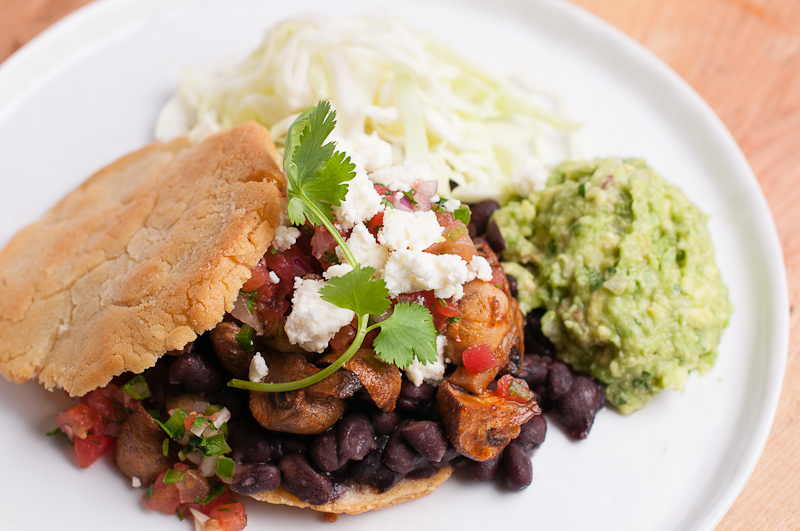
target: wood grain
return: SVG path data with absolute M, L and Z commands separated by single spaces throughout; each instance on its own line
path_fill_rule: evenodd
M 772 210 L 784 250 L 792 305 L 797 304 L 800 293 L 800 206 L 800 144 L 800 0 L 571 0 L 576 4 L 601 17 L 642 43 L 684 77 L 708 102 L 731 131 L 757 175 Z M 800 423 L 794 420 L 800 407 L 800 343 L 799 312 L 792 310 L 789 360 L 778 412 L 767 446 L 751 479 L 720 525 L 718 530 L 800 529 Z M 0 0 L 0 61 L 48 26 L 89 0 Z

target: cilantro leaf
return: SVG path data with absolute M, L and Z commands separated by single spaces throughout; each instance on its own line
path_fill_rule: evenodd
M 412 363 L 415 357 L 424 364 L 437 362 L 438 354 L 436 347 L 436 333 L 430 312 L 424 306 L 402 302 L 395 306 L 392 316 L 388 319 L 379 323 L 381 331 L 374 341 L 373 346 L 379 358 L 388 363 L 392 363 L 402 368 L 406 367 Z
M 354 177 L 355 166 L 344 153 L 336 152 L 333 142 L 324 143 L 335 125 L 335 111 L 331 110 L 329 102 L 322 101 L 314 108 L 302 114 L 290 127 L 286 140 L 284 167 L 287 174 L 288 185 L 287 189 L 290 200 L 289 215 L 293 224 L 304 224 L 306 217 L 314 225 L 325 225 L 325 221 L 332 223 L 334 219 L 332 207 L 340 205 L 347 192 L 347 182 Z
M 469 207 L 465 205 L 454 210 L 453 213 L 454 219 L 461 221 L 465 226 L 469 224 L 471 217 L 471 212 Z
M 380 315 L 390 308 L 391 304 L 388 298 L 389 292 L 383 279 L 373 280 L 371 278 L 376 272 L 375 268 L 356 266 L 352 271 L 340 277 L 331 278 L 320 291 L 322 299 L 341 308 L 352 310 L 359 317 L 367 314 Z

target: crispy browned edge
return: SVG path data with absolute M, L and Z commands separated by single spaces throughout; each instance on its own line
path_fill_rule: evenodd
M 380 509 L 422 497 L 431 493 L 452 475 L 452 467 L 448 466 L 439 470 L 431 477 L 427 479 L 412 479 L 404 478 L 390 490 L 380 494 L 375 488 L 365 485 L 360 485 L 349 487 L 336 499 L 323 505 L 312 505 L 302 501 L 281 487 L 251 496 L 257 500 L 275 504 L 281 504 L 303 508 L 307 508 L 326 513 L 343 514 L 358 514 L 372 510 Z
M 167 143 L 153 143 L 120 159 L 93 175 L 46 213 L 43 218 L 20 231 L 0 253 L 0 374 L 18 383 L 36 376 L 47 388 L 62 387 L 72 395 L 82 395 L 128 370 L 140 374 L 168 350 L 178 349 L 218 323 L 232 307 L 239 290 L 273 238 L 286 188 L 285 178 L 278 165 L 276 150 L 266 129 L 252 122 L 217 134 L 194 146 L 184 138 Z

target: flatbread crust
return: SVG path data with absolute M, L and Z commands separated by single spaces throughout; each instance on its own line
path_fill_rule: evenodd
M 149 145 L 103 168 L 51 209 L 41 220 L 20 231 L 0 254 L 0 374 L 18 383 L 36 376 L 47 388 L 62 387 L 72 395 L 82 395 L 109 382 L 115 376 L 127 371 L 139 373 L 152 366 L 167 351 L 181 348 L 199 334 L 214 327 L 232 307 L 242 285 L 250 276 L 249 271 L 265 253 L 277 227 L 286 186 L 268 130 L 252 122 L 215 135 L 194 147 L 185 139 Z
M 302 501 L 282 487 L 269 491 L 250 496 L 258 500 L 274 504 L 281 504 L 303 508 L 309 508 L 321 512 L 339 514 L 357 514 L 372 510 L 380 509 L 422 497 L 431 493 L 452 475 L 452 467 L 448 466 L 439 470 L 431 477 L 427 479 L 412 479 L 404 478 L 390 490 L 379 494 L 375 488 L 365 485 L 359 485 L 348 488 L 336 499 L 323 505 L 312 505 Z

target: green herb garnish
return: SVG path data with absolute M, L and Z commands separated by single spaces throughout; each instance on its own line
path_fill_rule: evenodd
M 143 375 L 140 374 L 134 377 L 122 387 L 122 391 L 130 395 L 135 399 L 140 401 L 145 399 L 151 397 L 151 392 L 147 383 Z
M 369 331 L 381 329 L 374 342 L 376 354 L 384 361 L 404 368 L 418 358 L 422 363 L 434 363 L 438 357 L 435 345 L 436 332 L 430 312 L 421 305 L 402 303 L 396 306 L 390 318 L 370 325 L 370 316 L 382 316 L 391 306 L 388 289 L 383 279 L 372 279 L 376 272 L 372 267 L 361 267 L 334 224 L 333 207 L 340 205 L 347 192 L 347 182 L 354 177 L 354 166 L 346 155 L 335 150 L 334 143 L 324 143 L 335 126 L 335 113 L 328 102 L 320 102 L 316 107 L 301 114 L 289 128 L 284 151 L 284 168 L 287 173 L 290 221 L 296 225 L 303 225 L 308 221 L 311 225 L 324 226 L 336 241 L 353 270 L 344 276 L 332 278 L 320 292 L 323 300 L 354 312 L 357 318 L 357 335 L 348 349 L 334 363 L 312 376 L 292 382 L 278 383 L 264 383 L 233 379 L 228 385 L 232 387 L 257 391 L 274 392 L 297 390 L 317 383 L 341 368 L 359 349 Z
M 468 225 L 471 219 L 471 212 L 468 206 L 463 205 L 453 211 L 454 219 L 461 221 L 465 226 Z
M 166 484 L 173 484 L 178 483 L 184 480 L 185 475 L 185 471 L 177 471 L 170 469 L 166 471 L 163 481 Z
M 240 332 L 235 337 L 236 340 L 240 347 L 246 352 L 255 352 L 255 347 L 254 341 L 255 337 L 255 329 L 245 323 L 243 323 Z M 249 300 L 248 302 L 248 309 L 249 307 Z

